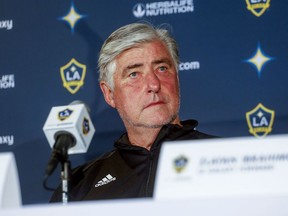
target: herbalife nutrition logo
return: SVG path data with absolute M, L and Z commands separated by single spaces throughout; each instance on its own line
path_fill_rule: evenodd
M 147 4 L 140 3 L 136 4 L 133 8 L 133 13 L 136 18 L 141 18 L 144 16 L 153 16 L 166 15 L 179 14 L 193 12 L 194 10 L 193 0 L 177 0 L 173 1 L 167 1 L 159 2 L 145 3 Z
M 2 75 L 2 77 L 0 74 L 0 90 L 3 89 L 13 88 L 15 87 L 15 83 L 14 74 L 10 74 L 6 75 Z

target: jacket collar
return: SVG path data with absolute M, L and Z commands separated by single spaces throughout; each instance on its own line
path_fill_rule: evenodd
M 156 139 L 152 145 L 151 149 L 150 151 L 152 151 L 160 146 L 163 141 L 169 141 L 174 140 L 186 133 L 191 133 L 192 130 L 193 132 L 198 124 L 199 123 L 195 120 L 188 120 L 184 121 L 181 121 L 181 126 L 174 124 L 168 124 L 163 126 L 160 131 Z M 132 145 L 129 140 L 128 136 L 126 131 L 117 141 L 116 141 L 114 145 L 117 149 L 122 150 L 129 150 L 138 151 L 143 153 L 145 152 L 149 152 L 149 151 L 144 148 L 139 146 Z

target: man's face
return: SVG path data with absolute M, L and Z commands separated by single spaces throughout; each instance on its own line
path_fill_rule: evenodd
M 179 98 L 179 89 L 178 76 L 172 59 L 166 47 L 160 41 L 153 41 L 155 42 L 145 43 L 138 47 L 129 49 L 125 51 L 116 58 L 116 71 L 114 75 L 114 90 L 110 92 L 110 99 L 106 100 L 111 106 L 117 109 L 126 127 L 146 127 L 153 128 L 160 127 L 165 124 L 178 120 Z

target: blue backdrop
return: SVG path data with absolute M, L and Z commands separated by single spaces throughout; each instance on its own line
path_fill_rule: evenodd
M 74 167 L 113 148 L 113 141 L 125 130 L 117 113 L 105 103 L 98 85 L 97 61 L 98 53 L 103 42 L 116 28 L 132 22 L 147 21 L 155 25 L 166 23 L 179 44 L 181 62 L 179 70 L 182 103 L 180 113 L 182 119 L 194 118 L 200 122 L 198 130 L 223 137 L 254 136 L 256 140 L 273 134 L 288 133 L 288 15 L 288 2 L 283 0 L 240 0 L 236 1 L 218 0 L 174 0 L 170 1 L 92 0 L 29 0 L 25 1 L 13 0 L 2 0 L 0 10 L 0 97 L 1 101 L 0 124 L 0 152 L 10 151 L 15 153 L 21 185 L 23 204 L 46 203 L 52 194 L 42 188 L 42 180 L 51 150 L 42 130 L 43 126 L 52 106 L 66 105 L 75 100 L 85 101 L 91 107 L 91 115 L 96 131 L 88 153 L 69 157 Z M 55 187 L 59 181 L 59 173 L 55 172 L 48 184 Z

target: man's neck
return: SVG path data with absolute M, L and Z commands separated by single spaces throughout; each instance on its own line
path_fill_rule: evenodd
M 153 128 L 147 127 L 138 127 L 134 126 L 128 127 L 130 126 L 126 125 L 127 132 L 129 140 L 132 145 L 138 146 L 148 149 L 146 150 L 150 150 L 152 145 L 156 139 L 162 127 Z M 178 117 L 172 122 L 170 123 L 175 124 L 181 125 L 180 120 Z
M 127 129 L 128 137 L 131 144 L 145 148 L 149 151 L 156 138 L 161 128 L 147 128 L 141 127 L 135 128 L 135 127 L 132 129 Z

